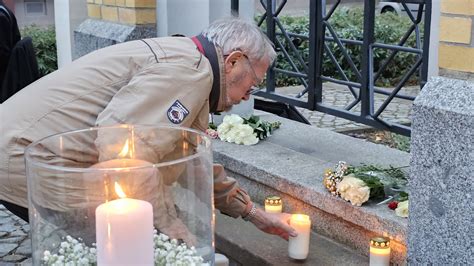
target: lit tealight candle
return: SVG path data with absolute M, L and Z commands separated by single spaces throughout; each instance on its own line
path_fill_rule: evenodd
M 388 266 L 390 263 L 390 254 L 391 250 L 390 245 L 390 240 L 384 237 L 375 237 L 370 240 L 370 266 Z
M 281 213 L 282 211 L 282 202 L 280 197 L 276 196 L 270 196 L 265 199 L 265 211 L 269 213 Z
M 96 210 L 96 230 L 97 252 L 97 259 L 98 265 L 153 265 L 154 261 L 153 234 L 153 209 L 151 204 L 145 201 L 141 200 L 126 198 L 118 183 L 115 183 L 117 193 L 122 198 L 104 203 L 98 206 Z
M 290 220 L 290 226 L 295 229 L 298 235 L 295 237 L 289 237 L 289 245 L 288 249 L 289 257 L 294 259 L 303 260 L 307 258 L 309 250 L 310 235 L 311 229 L 311 221 L 308 215 L 300 214 L 293 214 Z

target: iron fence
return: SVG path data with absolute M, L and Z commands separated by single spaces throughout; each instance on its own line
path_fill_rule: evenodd
M 410 135 L 411 129 L 410 124 L 404 124 L 385 120 L 382 116 L 388 105 L 396 98 L 410 101 L 414 100 L 415 96 L 402 93 L 401 90 L 410 79 L 417 78 L 420 89 L 426 84 L 428 68 L 428 54 L 431 17 L 431 0 L 401 0 L 391 1 L 398 3 L 406 12 L 411 24 L 396 44 L 386 44 L 375 40 L 374 35 L 376 12 L 376 0 L 363 0 L 363 40 L 346 39 L 341 38 L 332 25 L 331 18 L 343 1 L 335 0 L 333 4 L 327 6 L 325 0 L 309 0 L 309 34 L 303 34 L 291 32 L 286 29 L 280 18 L 282 12 L 287 4 L 287 0 L 259 0 L 265 12 L 257 18 L 259 26 L 264 27 L 268 37 L 274 44 L 277 51 L 286 59 L 291 70 L 279 68 L 274 64 L 267 73 L 265 88 L 256 93 L 256 95 L 282 103 L 286 104 L 296 111 L 295 107 L 318 111 L 403 135 Z M 375 85 L 385 69 L 393 62 L 398 53 L 410 53 L 416 55 L 416 61 L 407 68 L 397 84 L 391 89 L 379 87 Z M 342 108 L 323 102 L 323 93 L 326 82 L 344 85 L 352 96 L 352 101 Z M 304 87 L 295 97 L 280 93 L 276 90 L 276 74 L 290 76 L 298 79 Z M 294 43 L 295 39 L 309 41 L 309 56 L 305 60 Z M 374 66 L 374 54 L 377 49 L 384 49 L 388 51 L 388 56 L 380 65 Z M 334 65 L 339 75 L 335 76 L 324 75 L 323 61 L 328 59 Z M 354 59 L 347 49 L 348 45 L 359 46 L 362 51 L 359 64 L 354 63 Z M 335 57 L 334 46 L 342 53 L 343 59 L 348 67 L 344 68 Z M 382 95 L 386 98 L 376 107 L 374 103 L 374 95 Z M 238 13 L 238 0 L 232 0 L 231 7 L 234 13 Z M 415 36 L 415 45 L 410 46 L 406 43 L 410 36 Z M 408 5 L 417 4 L 417 12 L 412 12 Z M 351 80 L 348 76 L 349 71 L 356 76 Z M 423 26 L 423 34 L 419 31 Z

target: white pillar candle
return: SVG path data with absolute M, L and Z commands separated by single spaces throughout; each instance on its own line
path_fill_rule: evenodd
M 99 205 L 96 210 L 96 230 L 97 252 L 97 259 L 98 265 L 154 265 L 153 231 L 153 209 L 151 204 L 146 201 L 128 198 L 122 198 Z
M 282 211 L 282 202 L 280 197 L 276 196 L 270 196 L 272 197 L 267 197 L 265 200 L 265 211 L 269 213 L 281 213 Z
M 228 258 L 224 255 L 219 253 L 215 253 L 215 266 L 229 266 L 229 262 Z
M 308 215 L 300 214 L 293 214 L 290 220 L 290 226 L 295 229 L 298 235 L 295 237 L 289 237 L 289 244 L 288 249 L 289 257 L 295 259 L 302 260 L 307 258 L 309 251 L 309 247 L 311 227 L 311 221 Z
M 389 239 L 382 237 L 376 237 L 371 239 L 370 244 L 370 266 L 388 266 L 390 263 L 390 254 L 391 252 L 390 243 Z

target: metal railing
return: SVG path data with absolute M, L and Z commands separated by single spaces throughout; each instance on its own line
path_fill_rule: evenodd
M 290 105 L 318 111 L 403 135 L 410 135 L 411 131 L 410 125 L 386 121 L 381 117 L 386 108 L 395 98 L 413 101 L 416 96 L 404 94 L 400 92 L 410 79 L 417 78 L 420 89 L 426 84 L 428 68 L 428 54 L 431 17 L 431 0 L 403 0 L 391 1 L 399 3 L 405 10 L 412 24 L 396 45 L 377 42 L 374 37 L 376 10 L 376 0 L 364 0 L 363 13 L 363 40 L 342 39 L 332 25 L 330 19 L 341 5 L 342 0 L 335 0 L 334 4 L 326 6 L 326 0 L 309 0 L 309 35 L 288 32 L 279 17 L 287 2 L 286 0 L 259 0 L 265 11 L 258 19 L 258 26 L 264 26 L 268 37 L 274 44 L 277 51 L 282 54 L 292 70 L 277 68 L 275 64 L 267 71 L 266 88 L 255 94 L 259 96 Z M 408 67 L 400 80 L 391 91 L 375 86 L 376 82 L 381 76 L 383 72 L 400 52 L 415 54 L 416 58 L 415 63 Z M 323 102 L 324 82 L 340 84 L 345 86 L 354 99 L 343 108 L 333 106 Z M 275 91 L 277 74 L 298 78 L 304 88 L 297 96 L 293 97 Z M 296 38 L 309 42 L 309 60 L 305 60 L 293 42 Z M 323 72 L 323 59 L 329 59 L 337 70 L 339 77 L 325 76 Z M 388 57 L 379 65 L 374 66 L 374 52 L 377 48 L 389 51 Z M 361 54 L 360 63 L 356 64 L 347 49 L 346 45 L 360 46 Z M 345 69 L 338 61 L 330 44 L 334 44 L 342 54 L 344 60 L 349 67 Z M 374 98 L 376 94 L 386 97 L 378 107 L 374 108 Z M 238 0 L 232 0 L 231 5 L 233 13 L 238 13 Z M 407 45 L 407 40 L 414 35 L 416 44 L 411 47 Z M 417 4 L 418 12 L 414 13 L 409 9 L 408 4 Z M 349 72 L 355 74 L 355 80 L 347 77 Z M 354 106 L 359 106 L 360 110 L 356 112 Z M 423 27 L 423 34 L 420 33 L 420 27 Z M 302 96 L 307 95 L 307 100 Z

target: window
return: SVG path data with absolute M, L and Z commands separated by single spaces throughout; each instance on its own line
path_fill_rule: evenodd
M 42 15 L 40 16 L 46 15 L 46 0 L 24 0 L 25 10 L 25 11 L 26 16 L 35 16 Z

